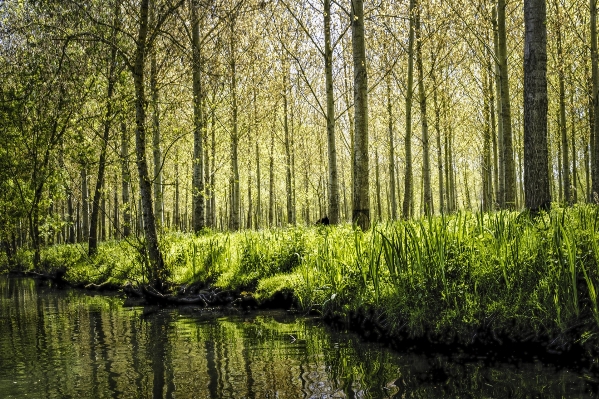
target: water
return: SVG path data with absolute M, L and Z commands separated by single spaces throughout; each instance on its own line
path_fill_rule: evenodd
M 0 277 L 0 398 L 319 398 L 509 398 L 577 398 L 596 397 L 594 377 L 583 372 L 530 363 L 489 365 L 482 361 L 465 361 L 460 356 L 418 355 L 394 352 L 379 345 L 364 343 L 351 334 L 332 331 L 315 319 L 288 316 L 281 312 L 246 315 L 207 314 L 196 308 L 163 309 L 159 308 L 124 308 L 122 299 L 116 296 L 94 295 L 78 290 L 58 290 L 29 279 Z

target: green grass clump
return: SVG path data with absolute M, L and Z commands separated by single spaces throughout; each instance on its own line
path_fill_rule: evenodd
M 566 209 L 555 209 L 532 218 L 526 213 L 504 211 L 485 214 L 466 213 L 379 224 L 366 233 L 353 229 L 350 225 L 288 228 L 230 233 L 208 232 L 202 234 L 168 233 L 161 238 L 161 247 L 173 285 L 196 283 L 211 284 L 224 289 L 253 292 L 258 300 L 267 300 L 279 293 L 292 294 L 299 309 L 344 317 L 360 312 L 372 314 L 393 334 L 428 335 L 468 340 L 480 331 L 492 331 L 520 339 L 533 336 L 557 337 L 578 334 L 574 339 L 588 340 L 599 335 L 599 310 L 597 294 L 599 289 L 599 207 L 592 205 L 579 205 Z M 100 244 L 98 256 L 88 259 L 83 245 L 62 245 L 46 248 L 42 254 L 43 266 L 47 271 L 66 266 L 66 279 L 75 282 L 134 281 L 143 282 L 143 245 L 112 241 Z M 23 265 L 31 265 L 29 255 L 22 251 L 19 262 Z

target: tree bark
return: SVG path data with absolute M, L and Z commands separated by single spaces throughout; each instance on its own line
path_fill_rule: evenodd
M 556 15 L 558 22 L 556 25 L 556 33 L 558 66 L 559 90 L 559 108 L 560 112 L 559 117 L 559 123 L 561 138 L 563 186 L 565 202 L 570 205 L 572 204 L 570 169 L 566 116 L 565 91 L 565 72 L 563 51 L 562 44 L 562 37 L 560 11 L 558 1 L 555 1 Z
M 591 50 L 591 64 L 592 94 L 593 125 L 592 129 L 591 164 L 592 162 L 591 172 L 592 188 L 591 197 L 591 202 L 595 203 L 599 201 L 599 112 L 599 58 L 597 46 L 597 0 L 590 0 L 590 28 Z
M 100 202 L 105 179 L 104 178 L 106 165 L 107 149 L 112 123 L 112 99 L 114 91 L 115 81 L 116 59 L 117 52 L 116 43 L 116 31 L 119 20 L 119 5 L 117 2 L 115 6 L 112 37 L 113 44 L 111 47 L 110 53 L 106 102 L 106 111 L 104 123 L 104 128 L 100 150 L 100 154 L 98 166 L 98 173 L 95 187 L 93 200 L 88 243 L 88 256 L 91 257 L 97 254 L 98 238 L 98 223 L 100 208 Z
M 231 189 L 230 196 L 230 215 L 229 226 L 230 230 L 235 231 L 239 230 L 240 226 L 240 191 L 239 178 L 238 155 L 238 143 L 239 139 L 238 132 L 238 118 L 236 68 L 235 45 L 235 16 L 233 16 L 231 21 L 230 32 L 230 53 L 231 51 L 230 67 L 231 79 L 230 83 L 231 97 L 232 127 L 230 150 L 231 162 L 231 166 L 230 185 Z
M 197 0 L 192 0 L 191 5 L 192 33 L 192 64 L 193 86 L 194 134 L 194 144 L 192 166 L 193 173 L 192 178 L 193 231 L 197 233 L 205 227 L 205 202 L 204 191 L 203 166 L 204 161 L 203 154 L 203 142 L 204 120 L 202 112 L 203 91 L 201 79 L 201 65 L 200 32 L 198 9 L 199 5 Z
M 352 222 L 365 231 L 370 227 L 369 171 L 368 145 L 369 141 L 368 132 L 368 86 L 366 62 L 363 0 L 352 0 L 352 46 L 354 70 L 354 96 L 355 118 L 355 132 L 354 155 L 353 161 L 354 169 L 353 194 L 353 205 Z
M 88 181 L 87 170 L 86 164 L 81 169 L 81 186 L 82 208 L 82 241 L 89 241 L 90 226 L 89 221 L 89 197 L 87 179 Z
M 286 60 L 282 60 L 283 72 L 283 122 L 285 157 L 285 182 L 286 204 L 286 208 L 287 224 L 294 224 L 293 211 L 293 199 L 292 192 L 291 169 L 291 151 L 289 127 L 288 87 L 288 82 L 289 66 Z
M 445 211 L 445 189 L 444 182 L 443 159 L 443 152 L 441 136 L 441 128 L 440 124 L 441 120 L 441 112 L 438 97 L 438 87 L 434 68 L 432 72 L 433 90 L 433 100 L 435 115 L 435 120 L 434 124 L 436 133 L 437 157 L 437 161 L 439 192 L 439 209 L 442 215 Z
M 145 105 L 146 101 L 144 80 L 145 58 L 147 44 L 149 0 L 141 0 L 140 9 L 139 31 L 136 45 L 135 60 L 133 67 L 133 74 L 135 90 L 136 130 L 136 148 L 137 156 L 136 160 L 139 178 L 140 194 L 147 254 L 149 262 L 149 268 L 147 275 L 147 281 L 158 290 L 162 290 L 167 274 L 162 255 L 159 247 L 155 216 L 153 211 L 151 185 L 146 156 L 146 120 Z
M 422 168 L 423 180 L 423 195 L 424 215 L 430 215 L 434 213 L 434 208 L 431 185 L 429 131 L 428 130 L 426 94 L 424 86 L 424 74 L 422 56 L 422 45 L 420 19 L 420 7 L 416 8 L 415 23 L 416 57 L 418 76 L 419 101 L 421 118 L 422 146 L 423 154 L 423 164 Z
M 551 196 L 549 184 L 547 136 L 547 86 L 546 71 L 547 57 L 546 42 L 547 38 L 546 25 L 546 9 L 545 0 L 525 0 L 524 6 L 525 24 L 524 65 L 524 144 L 525 176 L 525 207 L 536 213 L 542 209 L 549 209 L 551 202 Z
M 154 46 L 150 50 L 150 84 L 151 98 L 152 120 L 152 141 L 153 163 L 153 176 L 154 212 L 156 220 L 157 228 L 162 228 L 164 221 L 163 188 L 162 179 L 162 158 L 161 143 L 160 120 L 159 92 L 157 82 L 157 77 L 158 71 L 157 67 L 156 50 Z M 149 12 L 150 26 L 155 25 L 155 16 L 156 0 L 151 0 Z
M 414 52 L 415 19 L 416 7 L 418 7 L 417 0 L 410 0 L 409 11 L 409 27 L 408 56 L 407 85 L 406 94 L 406 105 L 405 116 L 406 120 L 405 127 L 406 131 L 405 138 L 405 160 L 404 197 L 402 213 L 404 218 L 408 219 L 412 216 L 413 200 L 413 181 L 412 158 L 412 109 L 413 87 L 413 74 Z
M 331 19 L 331 0 L 324 0 L 324 25 L 325 47 L 324 51 L 325 67 L 326 99 L 327 105 L 326 109 L 327 131 L 328 159 L 328 192 L 329 196 L 328 200 L 328 217 L 331 224 L 338 224 L 340 220 L 339 197 L 339 187 L 337 163 L 337 156 L 335 132 L 335 114 L 334 95 L 332 71 L 332 56 L 333 58 L 330 29 Z
M 389 188 L 390 214 L 391 220 L 397 220 L 397 203 L 395 185 L 396 180 L 395 171 L 395 153 L 394 130 L 392 110 L 391 91 L 391 77 L 388 73 L 386 80 L 387 109 L 388 125 L 389 155 Z
M 121 181 L 123 216 L 122 231 L 123 238 L 129 237 L 131 233 L 131 214 L 130 191 L 130 185 L 131 179 L 128 166 L 129 148 L 129 140 L 127 130 L 127 126 L 123 120 L 121 123 Z
M 483 113 L 484 117 L 483 140 L 482 175 L 482 211 L 485 212 L 492 210 L 492 178 L 491 155 L 491 126 L 490 105 L 492 98 L 488 92 L 488 81 L 490 80 L 488 77 L 489 72 L 486 67 L 483 76 L 483 92 L 484 100 Z
M 505 15 L 506 5 L 506 0 L 498 0 L 497 12 L 498 40 L 498 54 L 500 70 L 501 96 L 501 108 L 503 147 L 503 159 L 505 167 L 505 173 L 504 177 L 505 183 L 505 206 L 509 208 L 514 208 L 516 204 L 516 183 L 515 164 L 513 152 L 511 117 L 511 112 L 508 75 L 508 61 L 507 44 Z

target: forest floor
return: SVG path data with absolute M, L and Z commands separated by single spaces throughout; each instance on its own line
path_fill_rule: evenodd
M 332 323 L 357 330 L 366 338 L 386 342 L 394 346 L 459 350 L 498 354 L 515 353 L 530 357 L 568 355 L 576 359 L 594 359 L 599 357 L 599 310 L 597 294 L 599 287 L 599 207 L 581 205 L 531 217 L 527 213 L 503 212 L 484 214 L 467 213 L 377 224 L 368 232 L 355 231 L 351 225 L 296 227 L 230 233 L 206 231 L 200 235 L 167 231 L 161 238 L 161 248 L 169 273 L 169 291 L 165 294 L 152 291 L 144 282 L 143 242 L 136 239 L 102 242 L 97 256 L 88 259 L 85 244 L 47 246 L 43 251 L 41 267 L 33 269 L 31 251 L 21 250 L 11 262 L 0 256 L 0 270 L 25 273 L 54 279 L 73 286 L 94 289 L 122 290 L 130 297 L 143 296 L 145 300 L 168 304 L 192 304 L 203 307 L 234 306 L 243 309 L 274 307 L 294 310 L 300 313 L 316 313 Z

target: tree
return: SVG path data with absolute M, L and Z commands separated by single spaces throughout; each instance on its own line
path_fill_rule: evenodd
M 111 39 L 113 44 L 110 47 L 108 63 L 106 102 L 106 112 L 104 122 L 102 140 L 100 146 L 100 155 L 98 165 L 98 172 L 92 205 L 88 244 L 88 256 L 93 256 L 97 253 L 98 237 L 98 221 L 100 210 L 100 202 L 104 185 L 108 142 L 109 140 L 113 117 L 113 97 L 116 80 L 117 55 L 116 40 L 116 34 L 118 27 L 120 15 L 119 10 L 120 6 L 118 2 L 114 5 L 114 18 L 112 28 L 112 35 Z
M 551 202 L 549 179 L 547 136 L 547 55 L 546 44 L 547 40 L 546 21 L 546 7 L 545 0 L 525 0 L 524 6 L 525 26 L 524 59 L 524 130 L 525 204 L 527 208 L 536 213 L 541 209 L 545 210 L 549 209 Z
M 194 140 L 192 166 L 193 170 L 192 185 L 193 211 L 193 229 L 196 233 L 202 230 L 205 226 L 205 220 L 204 216 L 205 212 L 203 165 L 205 161 L 203 155 L 203 142 L 204 120 L 202 107 L 203 93 L 201 74 L 200 29 L 200 23 L 198 13 L 198 9 L 199 5 L 197 0 L 192 0 L 190 5 L 191 11 L 192 45 L 192 69 L 193 91 L 193 108 Z
M 501 206 L 512 208 L 516 206 L 516 181 L 515 168 L 512 139 L 512 133 L 510 95 L 508 75 L 508 57 L 507 44 L 506 21 L 506 0 L 498 0 L 497 7 L 497 24 L 498 50 L 497 57 L 499 61 L 500 83 L 501 115 L 503 160 L 503 164 L 505 190 L 499 202 Z
M 368 144 L 368 85 L 365 46 L 364 13 L 362 0 L 352 0 L 352 14 L 351 18 L 352 36 L 352 47 L 354 71 L 354 91 L 355 125 L 354 153 L 353 164 L 354 169 L 353 190 L 353 203 L 352 222 L 363 230 L 369 229 L 370 225 L 369 169 Z
M 415 18 L 417 4 L 417 0 L 410 0 L 409 13 L 409 19 L 410 23 L 408 45 L 408 61 L 406 97 L 405 118 L 405 161 L 406 165 L 405 169 L 404 188 L 403 214 L 404 218 L 409 218 L 412 216 L 413 202 L 413 181 L 412 158 L 412 109 L 413 87 L 413 74 L 414 52 Z

